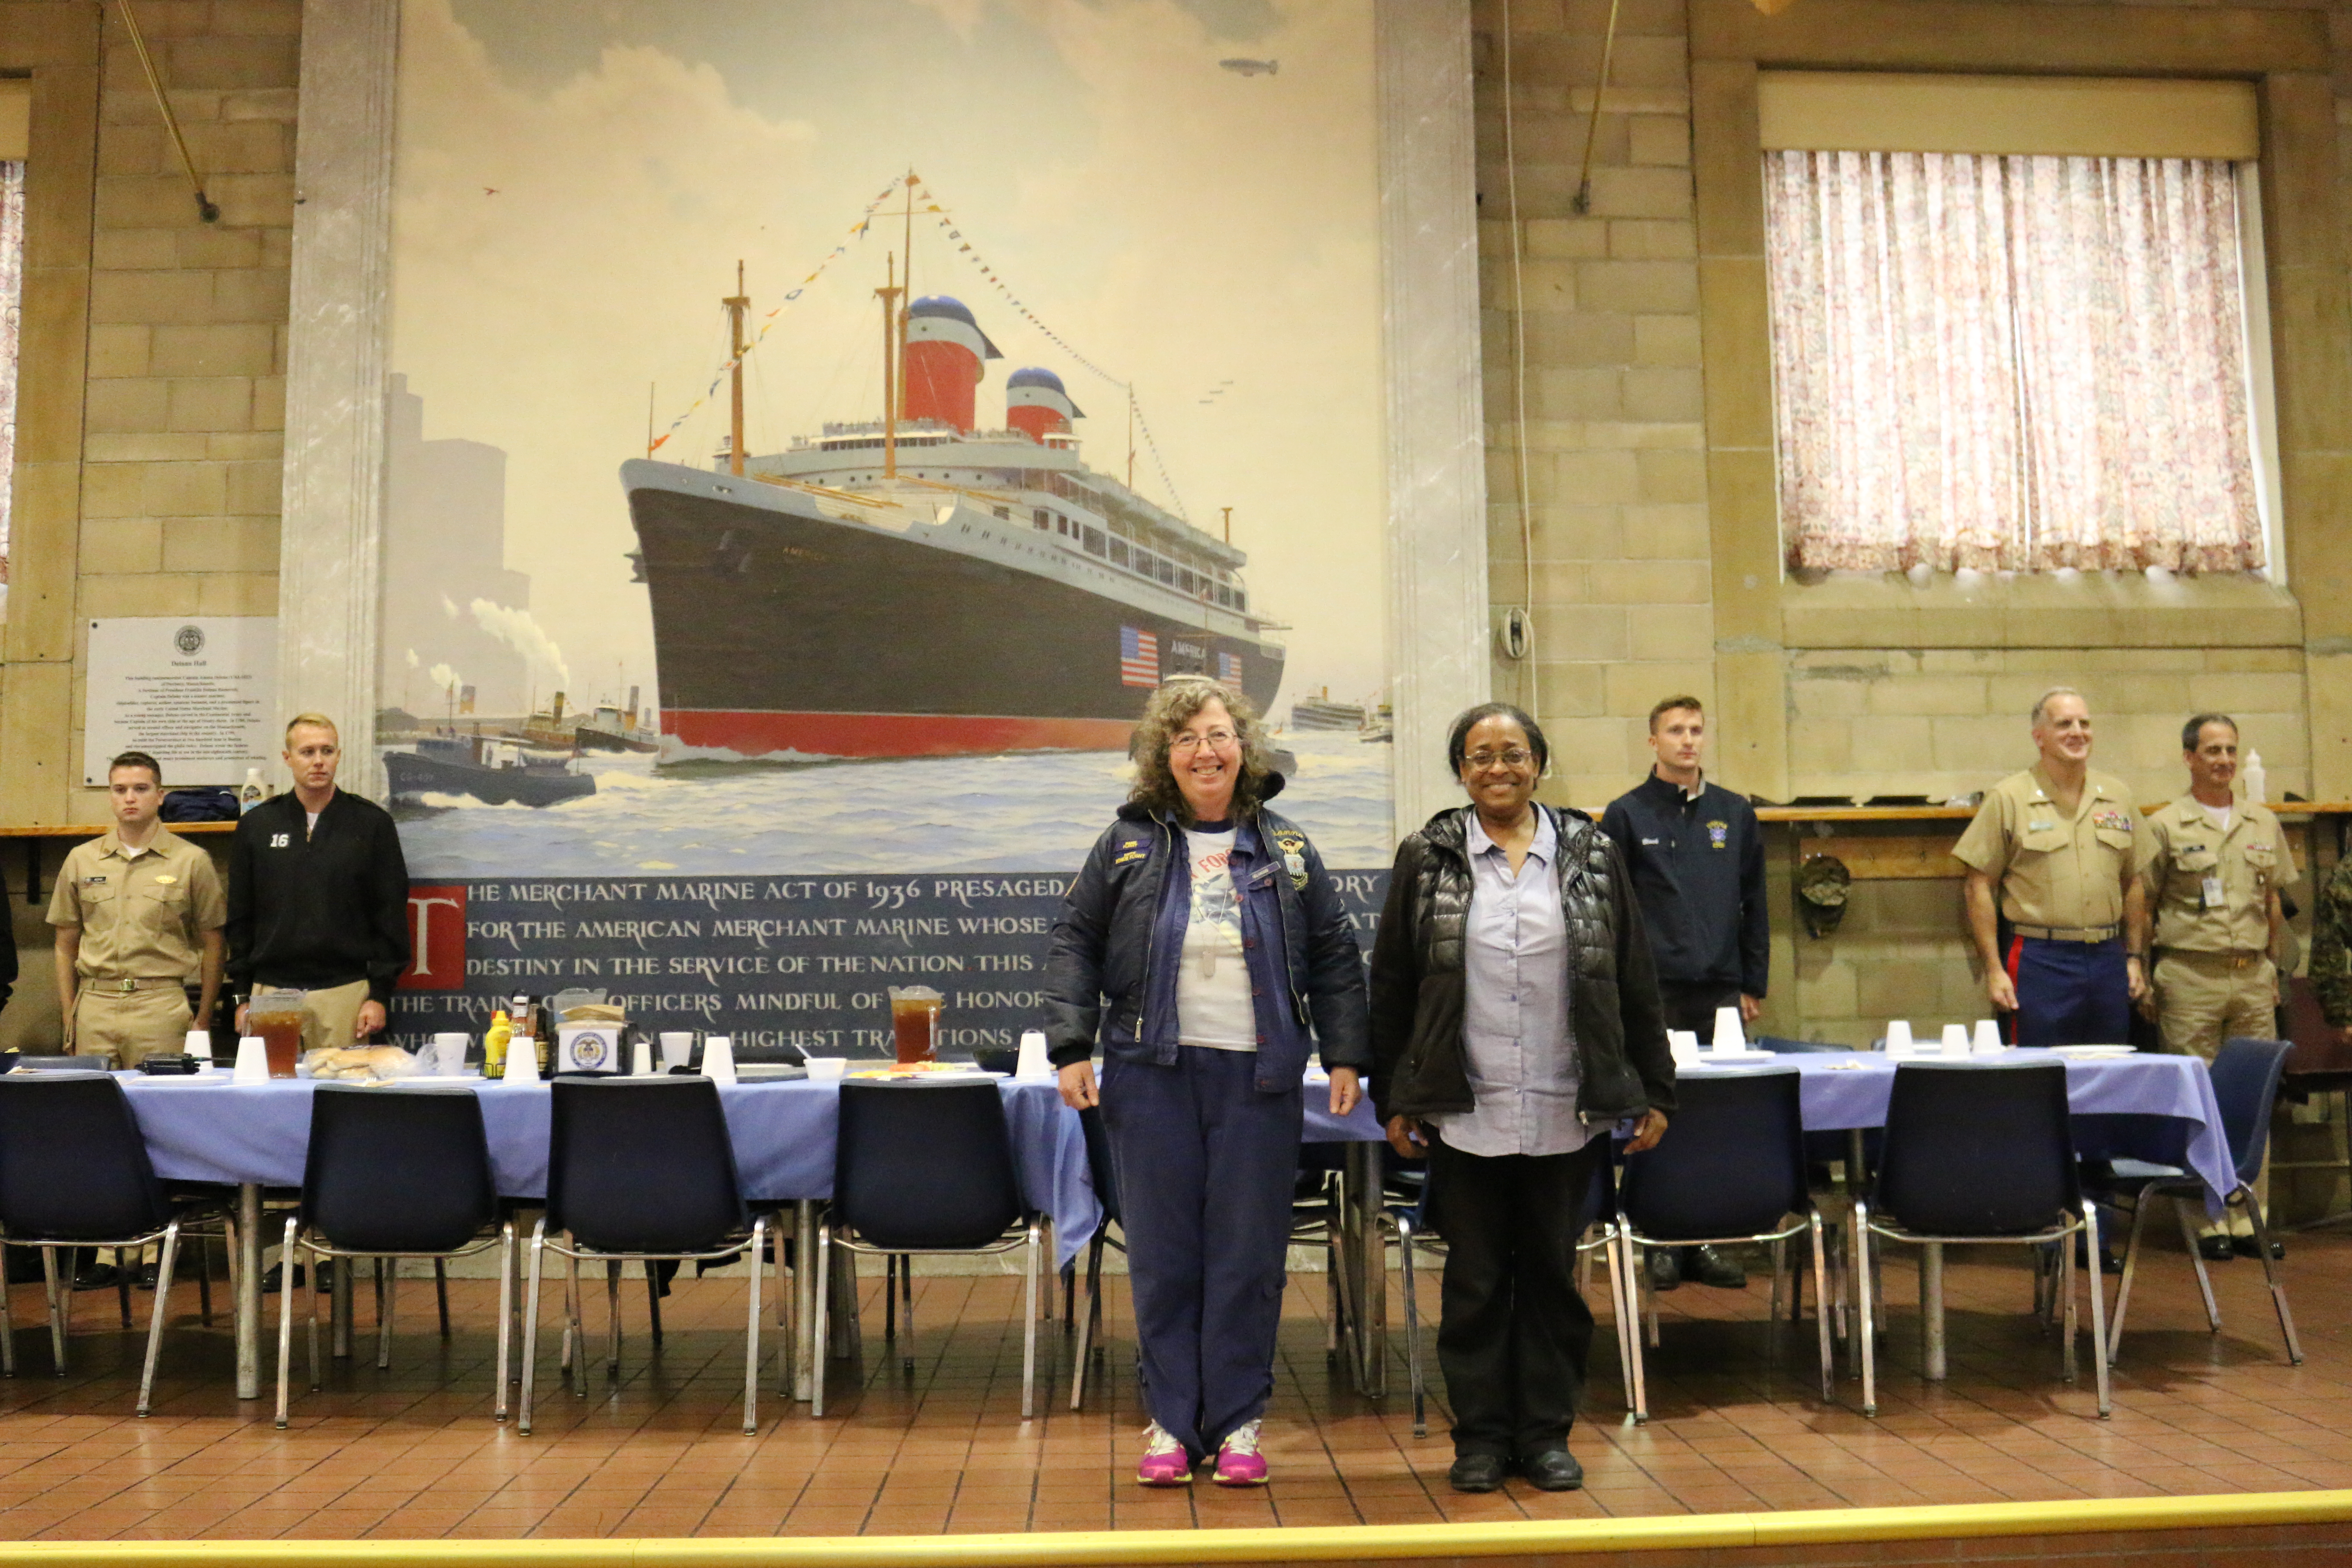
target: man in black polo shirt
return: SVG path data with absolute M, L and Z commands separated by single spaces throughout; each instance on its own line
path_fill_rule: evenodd
M 1657 703 L 1649 716 L 1649 742 L 1656 760 L 1649 778 L 1609 805 L 1601 826 L 1624 852 L 1652 945 L 1667 1028 L 1693 1031 L 1705 1042 L 1712 1037 L 1717 1009 L 1737 1005 L 1744 1026 L 1758 1017 L 1768 984 L 1769 940 L 1761 837 L 1754 811 L 1745 799 L 1704 779 L 1701 761 L 1706 737 L 1703 706 L 1696 697 L 1675 695 Z M 1711 1247 L 1655 1248 L 1649 1252 L 1654 1286 L 1671 1289 L 1686 1272 L 1706 1285 L 1744 1287 L 1744 1270 Z
M 304 712 L 288 725 L 285 756 L 295 787 L 246 812 L 232 840 L 227 900 L 228 978 L 240 1002 L 237 1017 L 240 1035 L 247 1026 L 246 1000 L 253 990 L 289 987 L 307 991 L 304 1047 L 347 1047 L 383 1029 L 394 984 L 410 962 L 406 872 L 395 825 L 383 807 L 335 786 L 341 754 L 337 729 L 324 715 Z

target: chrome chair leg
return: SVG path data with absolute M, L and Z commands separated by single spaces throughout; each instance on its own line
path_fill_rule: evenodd
M 41 1247 L 52 1342 L 55 1375 L 62 1378 L 67 1373 L 67 1315 L 70 1310 L 70 1283 L 61 1308 L 56 1247 L 45 1246 Z
M 520 1434 L 529 1436 L 531 1428 L 541 1291 L 545 1245 L 546 1219 L 543 1214 L 535 1223 L 530 1245 L 529 1279 L 524 1309 L 522 1357 L 518 1426 Z
M 796 1370 L 797 1343 L 796 1326 L 796 1270 L 787 1268 L 786 1257 L 793 1232 L 786 1211 L 780 1209 L 774 1212 L 769 1241 L 772 1250 L 772 1279 L 777 1292 L 776 1326 L 780 1342 L 780 1365 L 779 1399 L 790 1401 Z
M 2094 1351 L 2093 1356 L 2098 1411 L 2102 1420 L 2112 1416 L 2112 1402 L 2108 1360 L 2095 1348 L 2105 1342 L 2104 1289 L 2098 1261 L 2101 1247 L 2096 1203 L 2085 1197 L 2082 1206 L 2086 1233 L 2086 1252 L 2091 1260 L 2091 1313 Z M 2069 1350 L 2071 1358 L 2073 1341 L 2070 1331 Z
M 1943 1244 L 1929 1241 L 1921 1246 L 1918 1268 L 1924 1377 L 1930 1382 L 1945 1382 L 1948 1373 L 1944 1303 Z
M 2062 1373 L 2063 1380 L 2071 1383 L 2077 1380 L 2078 1297 L 2074 1243 L 2077 1238 L 2070 1227 L 2069 1233 L 2060 1237 L 2059 1287 L 2059 1316 L 2063 1346 Z M 2098 1281 L 2097 1267 L 2095 1257 L 2092 1266 L 2095 1284 Z M 2105 1366 L 2103 1353 L 2098 1359 L 2102 1369 Z
M 814 1320 L 812 1326 L 813 1363 L 809 1373 L 811 1391 L 811 1419 L 823 1417 L 827 1375 L 832 1356 L 827 1337 L 830 1283 L 831 1235 L 829 1224 L 819 1223 L 816 1232 L 815 1258 Z
M 1833 1403 L 1835 1375 L 1824 1227 L 1822 1217 L 1817 1210 L 1809 1215 L 1814 1273 L 1821 1390 L 1823 1403 Z M 1800 1271 L 1798 1294 L 1801 1295 L 1801 1275 Z
M 897 1342 L 898 1276 L 901 1259 L 899 1255 L 885 1252 L 885 1268 L 883 1301 L 885 1309 L 884 1342 L 895 1345 Z
M 2272 1255 L 2272 1246 L 2263 1206 L 2251 1189 L 2242 1185 L 2239 1190 L 2242 1194 L 2253 1228 L 2264 1273 L 2292 1363 L 2300 1365 L 2304 1360 L 2289 1310 L 2286 1296 Z
M 208 1232 L 199 1231 L 196 1240 L 197 1278 L 199 1290 L 200 1321 L 203 1326 L 211 1327 L 213 1321 L 213 1313 L 210 1270 L 210 1237 Z
M 1408 1380 L 1412 1405 L 1412 1428 L 1415 1437 L 1427 1436 L 1425 1375 L 1422 1363 L 1414 1259 L 1416 1235 L 1410 1214 L 1400 1212 L 1396 1219 L 1407 1337 Z
M 1621 1314 L 1625 1324 L 1621 1344 L 1630 1368 L 1632 1394 L 1628 1406 L 1636 1425 L 1645 1425 L 1649 1418 L 1646 1398 L 1645 1358 L 1643 1343 L 1643 1303 L 1647 1286 L 1646 1256 L 1621 1215 L 1618 1229 L 1619 1258 L 1622 1266 L 1622 1278 Z
M 579 1259 L 576 1255 L 577 1238 L 566 1232 L 566 1247 L 574 1250 L 566 1254 L 566 1300 L 565 1364 L 575 1397 L 586 1398 L 588 1379 L 583 1324 L 584 1316 Z
M 319 1310 L 320 1291 L 313 1289 L 303 1292 L 308 1303 L 308 1372 L 310 1391 L 318 1393 L 322 1385 L 321 1331 Z M 296 1247 L 288 1247 L 281 1266 L 281 1295 L 284 1289 L 282 1281 L 293 1276 Z M 320 1268 L 329 1266 L 314 1251 L 310 1266 L 313 1275 Z
M 134 1325 L 131 1300 L 131 1280 L 137 1266 L 130 1262 L 131 1249 L 117 1247 L 113 1249 L 116 1273 L 116 1288 L 121 1328 L 127 1331 Z M 143 1258 L 143 1247 L 137 1251 Z
M 1035 1409 L 1034 1394 L 1039 1290 L 1038 1277 L 1042 1248 L 1041 1226 L 1034 1218 L 1026 1228 L 1025 1262 L 1026 1285 L 1022 1417 L 1024 1422 L 1034 1418 Z M 911 1326 L 911 1300 L 908 1308 Z
M 497 1251 L 499 1268 L 498 1302 L 499 1327 L 496 1348 L 496 1389 L 494 1400 L 494 1421 L 502 1422 L 510 1415 L 509 1396 L 516 1248 L 516 1231 L 511 1219 L 502 1223 Z
M 446 1259 L 436 1258 L 434 1264 L 440 1335 L 446 1341 L 452 1337 Z
M 661 1308 L 661 1288 L 655 1261 L 648 1259 L 644 1264 L 646 1274 L 649 1305 L 649 1342 L 656 1349 L 662 1344 L 664 1336 Z
M 379 1310 L 377 1368 L 381 1371 L 389 1367 L 394 1322 L 396 1315 L 396 1297 L 399 1260 L 395 1258 L 377 1259 L 381 1273 L 379 1288 Z
M 1066 1314 L 1066 1330 L 1073 1338 L 1072 1386 L 1069 1407 L 1073 1412 L 1082 1408 L 1091 1341 L 1099 1312 L 1100 1263 L 1104 1241 L 1099 1228 L 1088 1244 L 1087 1308 L 1082 1317 L 1073 1307 Z M 1071 1288 L 1075 1289 L 1077 1270 L 1074 1265 L 1070 1276 Z
M 279 1430 L 288 1426 L 289 1412 L 289 1377 L 291 1346 L 292 1299 L 296 1293 L 293 1285 L 299 1217 L 289 1217 L 286 1222 L 281 1254 L 281 1287 L 279 1292 L 278 1363 L 275 1417 L 275 1425 Z
M 2191 1217 L 2187 1200 L 2176 1197 L 2172 1203 L 2186 1248 L 2194 1268 L 2210 1331 L 2217 1333 L 2221 1330 L 2221 1319 L 2210 1282 L 2210 1274 L 2200 1250 L 2195 1224 Z
M 750 1248 L 747 1255 L 748 1284 L 748 1305 L 743 1430 L 747 1436 L 756 1435 L 759 1373 L 759 1342 L 764 1305 L 762 1295 L 763 1287 L 762 1258 L 767 1233 L 768 1217 L 763 1214 L 754 1219 Z M 617 1268 L 612 1278 L 614 1288 L 617 1292 Z M 617 1323 L 617 1295 L 614 1296 L 615 1320 Z
M 618 1378 L 622 1342 L 620 1291 L 621 1275 L 624 1266 L 620 1259 L 606 1261 L 607 1308 L 608 1312 L 606 1356 L 608 1378 Z M 760 1262 L 755 1257 L 751 1265 L 756 1271 Z
M 151 1410 L 152 1386 L 174 1266 L 181 1221 L 174 1219 L 168 1223 L 161 1245 L 156 1285 L 151 1305 L 151 1321 L 136 1414 L 143 1419 Z M 5 1292 L 5 1279 L 0 1279 L 0 1292 Z
M 1621 1363 L 1621 1391 L 1625 1409 L 1630 1413 L 1635 1405 L 1630 1326 L 1632 1316 L 1626 1306 L 1629 1281 L 1620 1256 L 1617 1226 L 1604 1224 L 1600 1253 L 1604 1257 L 1608 1268 L 1613 1331 Z
M 2110 1341 L 2104 1350 L 2108 1363 L 2112 1367 L 2119 1352 L 2121 1336 L 2136 1277 L 2136 1269 L 2148 1215 L 2154 1201 L 2151 1194 L 2142 1191 L 2134 1202 L 2131 1228 L 2124 1257 L 2113 1315 L 2109 1324 Z M 2189 1250 L 2194 1254 L 2195 1247 L 2192 1240 Z
M 1772 1275 L 1767 1321 L 1768 1331 L 1768 1355 L 1771 1345 L 1777 1343 L 1777 1334 L 1770 1331 L 1777 1330 L 1783 1300 L 1786 1294 L 1787 1265 L 1785 1237 L 1770 1243 Z
M 1867 1201 L 1857 1197 L 1854 1207 L 1854 1255 L 1849 1262 L 1854 1278 L 1856 1326 L 1858 1331 L 1864 1415 L 1876 1415 L 1874 1351 L 1874 1324 L 1871 1289 L 1871 1268 L 1874 1248 L 1869 1226 Z
M 914 1339 L 915 1332 L 911 1278 L 913 1263 L 911 1255 L 899 1255 L 898 1281 L 902 1302 L 903 1335 L 898 1343 L 902 1360 L 902 1370 L 910 1376 L 915 1369 Z M 1034 1299 L 1027 1309 L 1033 1321 L 1036 1315 Z M 886 1275 L 885 1288 L 887 1292 L 891 1285 Z

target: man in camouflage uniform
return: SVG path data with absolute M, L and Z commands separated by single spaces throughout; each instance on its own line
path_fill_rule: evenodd
M 2308 974 L 2327 1022 L 2336 1031 L 2340 1043 L 2352 1046 L 2352 857 L 2339 859 L 2319 896 L 2314 916 Z

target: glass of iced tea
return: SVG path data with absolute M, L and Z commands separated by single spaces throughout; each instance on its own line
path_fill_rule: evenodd
M 897 1061 L 904 1065 L 936 1060 L 938 1025 L 944 999 L 940 993 L 927 986 L 900 987 L 888 987 Z
M 263 1039 L 270 1079 L 295 1079 L 302 1050 L 307 994 L 297 989 L 257 992 L 250 1000 L 247 1021 L 250 1031 Z

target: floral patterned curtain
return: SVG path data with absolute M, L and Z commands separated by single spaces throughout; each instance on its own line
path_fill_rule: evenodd
M 2250 435 L 2233 169 L 2226 161 L 1776 151 L 1764 159 L 1782 527 L 1792 570 L 2165 568 L 2189 573 L 2250 570 L 2264 564 Z
M 24 245 L 24 164 L 20 162 L 0 162 L 0 608 L 5 608 L 9 548 Z

